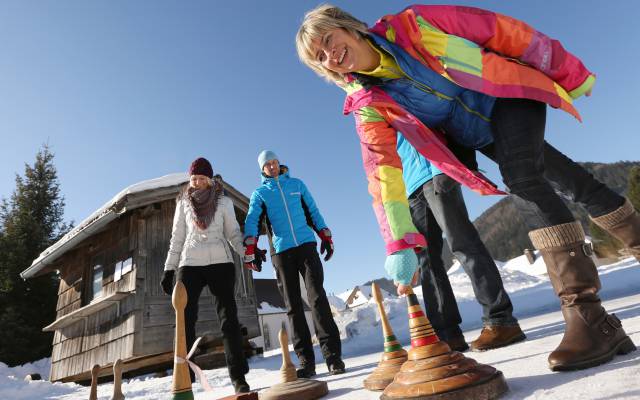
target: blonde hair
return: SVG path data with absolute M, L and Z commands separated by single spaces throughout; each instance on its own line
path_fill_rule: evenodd
M 335 6 L 328 4 L 322 4 L 305 14 L 303 21 L 296 35 L 296 46 L 298 55 L 301 61 L 320 76 L 333 82 L 342 82 L 344 79 L 343 75 L 329 70 L 321 65 L 315 58 L 315 54 L 312 41 L 323 36 L 326 32 L 337 28 L 343 29 L 357 37 L 365 37 L 368 33 L 368 29 L 366 24 L 345 11 Z

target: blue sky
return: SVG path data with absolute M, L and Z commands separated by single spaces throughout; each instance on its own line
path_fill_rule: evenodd
M 18 1 L 0 2 L 0 197 L 9 197 L 14 188 L 14 178 L 33 157 L 43 142 L 52 146 L 66 203 L 66 219 L 80 221 L 125 187 L 140 181 L 185 170 L 193 159 L 203 155 L 212 161 L 215 171 L 248 196 L 260 182 L 256 156 L 264 148 L 275 150 L 294 175 L 306 181 L 335 237 L 336 253 L 325 269 L 326 290 L 336 292 L 383 275 L 384 248 L 370 204 L 353 119 L 342 115 L 343 92 L 318 78 L 297 60 L 293 38 L 304 13 L 320 3 L 316 1 L 247 1 L 233 2 L 193 1 Z M 636 97 L 640 91 L 637 18 L 640 14 L 640 2 L 573 0 L 550 2 L 512 1 L 470 1 L 449 3 L 479 6 L 522 19 L 550 36 L 561 40 L 565 47 L 581 58 L 598 77 L 593 96 L 576 102 L 585 122 L 581 124 L 561 111 L 549 110 L 546 139 L 571 157 L 581 161 L 637 160 L 640 142 L 636 120 L 640 111 Z M 382 15 L 401 10 L 409 1 L 334 1 L 370 25 Z M 464 193 L 473 219 L 500 198 Z M 500 181 L 495 166 L 484 158 L 480 164 L 495 181 Z M 269 266 L 258 277 L 273 277 Z

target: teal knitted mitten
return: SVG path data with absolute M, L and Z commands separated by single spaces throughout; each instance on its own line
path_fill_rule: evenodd
M 413 249 L 404 249 L 388 255 L 385 262 L 385 269 L 395 282 L 405 285 L 409 285 L 411 282 L 418 265 L 418 259 Z

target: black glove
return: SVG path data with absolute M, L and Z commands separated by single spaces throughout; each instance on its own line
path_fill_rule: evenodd
M 332 239 L 332 232 L 327 228 L 323 228 L 318 234 L 321 239 L 320 254 L 324 254 L 326 250 L 324 261 L 328 261 L 332 256 L 334 251 L 334 247 Z
M 174 286 L 173 282 L 175 271 L 173 270 L 165 270 L 161 281 L 161 286 L 164 293 L 168 295 L 172 295 L 173 287 Z
M 245 253 L 243 259 L 246 268 L 259 272 L 261 271 L 262 267 L 262 262 L 266 262 L 266 250 L 262 250 L 257 247 L 257 237 L 253 237 L 249 236 L 243 242 L 245 249 Z

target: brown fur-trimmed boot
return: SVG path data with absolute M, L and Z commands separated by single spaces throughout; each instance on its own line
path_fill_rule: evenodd
M 628 199 L 626 199 L 624 204 L 619 208 L 612 212 L 599 217 L 592 217 L 593 222 L 605 230 L 610 234 L 622 242 L 625 247 L 624 253 L 635 257 L 640 262 L 640 216 Z
M 637 349 L 624 331 L 619 319 L 614 314 L 610 315 L 605 311 L 597 294 L 600 288 L 600 282 L 597 270 L 591 258 L 591 247 L 585 243 L 585 234 L 579 222 L 571 222 L 531 231 L 529 236 L 536 249 L 540 250 L 546 265 L 550 279 L 556 293 L 561 298 L 561 309 L 566 323 L 564 335 L 559 346 L 548 356 L 549 368 L 554 371 L 584 369 L 610 361 L 617 354 L 625 354 Z

